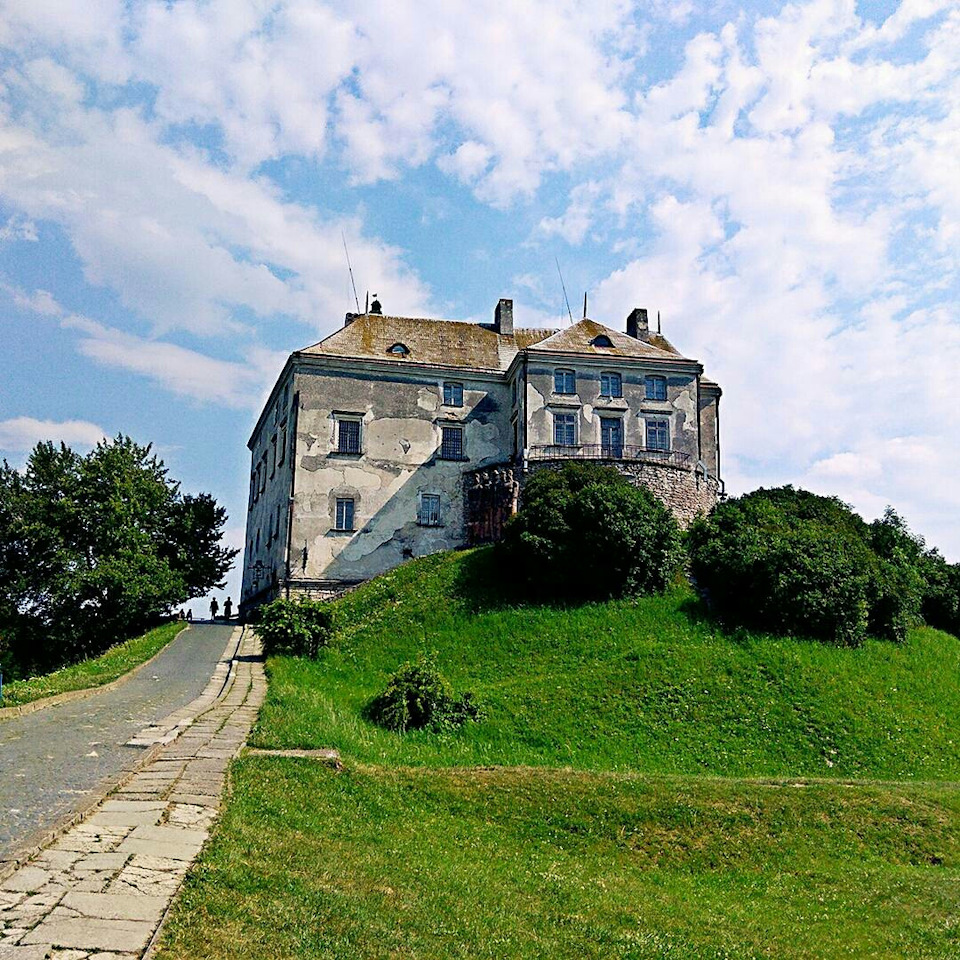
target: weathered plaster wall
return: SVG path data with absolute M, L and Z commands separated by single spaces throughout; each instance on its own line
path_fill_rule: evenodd
M 701 458 L 712 476 L 719 477 L 720 465 L 719 432 L 719 392 L 717 388 L 706 385 L 701 389 L 700 406 L 701 434 Z
M 642 447 L 646 446 L 645 417 L 670 420 L 670 449 L 687 454 L 695 463 L 697 456 L 697 384 L 695 374 L 666 374 L 667 399 L 663 401 L 646 400 L 644 379 L 647 374 L 663 375 L 664 371 L 652 365 L 648 368 L 624 364 L 611 357 L 610 362 L 578 360 L 574 365 L 560 361 L 555 363 L 531 362 L 528 367 L 526 397 L 528 428 L 527 447 L 554 444 L 554 413 L 574 413 L 578 416 L 577 445 L 599 445 L 601 441 L 600 417 L 617 417 L 623 422 L 623 445 Z M 605 398 L 600 396 L 600 374 L 605 371 L 620 372 L 622 381 L 623 398 Z M 577 394 L 571 395 L 557 394 L 554 390 L 554 374 L 557 369 L 575 369 Z
M 270 593 L 285 576 L 285 557 L 293 465 L 292 450 L 292 427 L 293 399 L 290 380 L 288 375 L 280 383 L 253 439 L 242 587 L 240 601 L 244 603 L 265 590 Z M 255 566 L 258 561 L 263 564 L 261 577 L 255 578 Z
M 415 370 L 397 372 L 367 369 L 355 363 L 340 369 L 316 366 L 299 368 L 294 379 L 299 401 L 296 453 L 297 459 L 291 577 L 295 580 L 358 580 L 372 577 L 411 557 L 464 545 L 465 541 L 463 472 L 503 459 L 504 446 L 510 444 L 510 387 L 500 378 L 469 377 Z M 350 414 L 361 419 L 361 452 L 358 456 L 336 453 L 336 416 Z M 459 424 L 464 428 L 464 462 L 439 459 L 442 424 Z M 441 526 L 418 525 L 419 496 L 423 493 L 440 495 Z M 335 530 L 335 507 L 338 496 L 355 500 L 355 532 Z M 446 406 L 442 403 L 444 379 L 463 383 L 463 407 Z

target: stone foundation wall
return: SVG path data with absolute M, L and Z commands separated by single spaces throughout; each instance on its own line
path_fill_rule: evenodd
M 647 487 L 669 508 L 683 528 L 687 527 L 699 513 L 708 513 L 716 504 L 720 496 L 719 482 L 714 477 L 704 477 L 702 472 L 659 462 L 627 461 L 613 459 L 590 461 L 613 467 L 635 485 Z M 532 461 L 527 464 L 527 474 L 543 469 L 559 469 L 566 461 Z

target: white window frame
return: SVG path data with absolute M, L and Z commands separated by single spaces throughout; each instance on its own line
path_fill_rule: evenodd
M 622 375 L 618 372 L 614 371 L 603 371 L 600 375 L 600 397 L 612 399 L 619 399 L 623 397 Z M 607 380 L 607 388 L 605 393 L 604 384 L 605 377 Z M 612 385 L 615 381 L 615 386 L 616 392 L 613 392 Z
M 644 394 L 646 400 L 657 401 L 661 402 L 667 400 L 667 381 L 665 376 L 653 374 L 647 374 L 644 379 Z M 659 388 L 651 393 L 650 387 L 651 383 L 656 383 Z M 662 396 L 653 395 L 662 391 Z
M 442 402 L 444 406 L 457 407 L 463 407 L 464 403 L 464 386 L 462 382 L 456 381 L 444 381 L 442 385 Z
M 433 527 L 442 525 L 442 507 L 440 493 L 421 492 L 419 496 L 418 513 L 417 523 L 422 526 L 429 526 Z
M 356 517 L 356 500 L 352 497 L 335 497 L 334 520 L 334 529 L 341 532 L 351 532 L 355 531 Z M 349 511 L 349 516 L 350 526 L 346 525 L 347 517 L 347 509 L 346 504 L 350 504 Z
M 578 418 L 576 413 L 569 411 L 554 411 L 552 415 L 553 417 L 553 446 L 572 447 L 577 445 L 578 423 Z M 571 439 L 569 443 L 564 440 L 558 440 L 558 428 L 562 427 L 565 431 L 568 427 L 571 431 Z M 563 424 L 559 423 L 560 418 L 565 419 Z M 565 421 L 569 418 L 569 422 Z
M 644 439 L 645 445 L 645 449 L 661 452 L 670 452 L 671 448 L 671 435 L 670 422 L 669 418 L 657 417 L 647 417 L 645 421 Z M 666 446 L 661 446 L 658 441 L 656 445 L 651 446 L 650 441 L 651 430 L 656 430 L 659 436 L 661 425 L 666 438 Z
M 576 395 L 577 390 L 576 385 L 576 371 L 570 368 L 558 368 L 554 370 L 554 394 L 567 396 Z

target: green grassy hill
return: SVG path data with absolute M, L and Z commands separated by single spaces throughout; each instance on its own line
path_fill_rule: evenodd
M 932 629 L 915 629 L 903 646 L 874 640 L 857 649 L 837 648 L 808 640 L 724 632 L 704 616 L 688 587 L 677 587 L 665 596 L 571 607 L 505 605 L 494 593 L 491 550 L 433 556 L 404 566 L 362 587 L 338 603 L 342 634 L 318 663 L 281 657 L 270 662 L 271 691 L 254 738 L 258 747 L 334 747 L 363 762 L 435 765 L 539 765 L 648 773 L 960 780 L 960 639 Z M 456 691 L 471 690 L 488 706 L 488 719 L 445 738 L 426 732 L 395 736 L 362 720 L 362 710 L 402 662 L 432 652 Z
M 257 747 L 337 747 L 344 762 L 340 772 L 308 759 L 248 755 L 233 765 L 230 803 L 164 928 L 157 960 L 303 958 L 707 960 L 874 958 L 943 960 L 960 956 L 960 701 L 957 688 L 960 640 L 932 630 L 914 630 L 903 646 L 877 641 L 851 651 L 800 639 L 722 632 L 704 615 L 688 588 L 678 587 L 664 597 L 566 608 L 512 605 L 497 594 L 490 550 L 416 560 L 338 601 L 339 639 L 319 660 L 269 659 L 270 689 L 255 732 Z M 364 708 L 402 662 L 431 652 L 457 692 L 472 691 L 486 703 L 488 718 L 452 732 L 387 733 L 363 719 Z

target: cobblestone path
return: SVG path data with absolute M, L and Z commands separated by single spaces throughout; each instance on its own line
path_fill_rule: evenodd
M 166 743 L 155 757 L 105 800 L 87 819 L 73 827 L 0 883 L 0 960 L 131 960 L 143 956 L 183 878 L 204 843 L 217 815 L 228 764 L 244 743 L 265 695 L 266 683 L 256 642 L 247 630 L 224 683 L 214 678 L 201 699 L 146 731 L 143 739 Z
M 79 804 L 84 805 L 97 786 L 120 775 L 142 759 L 143 751 L 125 745 L 138 731 L 198 697 L 205 688 L 235 628 L 228 625 L 193 625 L 172 641 L 155 659 L 116 688 L 99 691 L 83 699 L 55 705 L 23 716 L 0 719 L 0 861 L 33 834 L 61 819 Z

